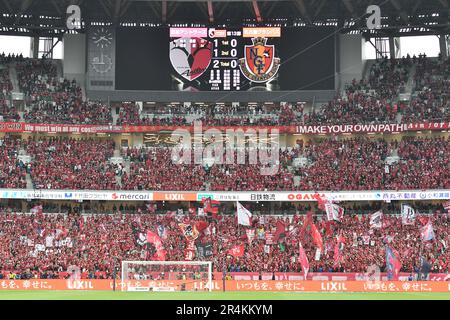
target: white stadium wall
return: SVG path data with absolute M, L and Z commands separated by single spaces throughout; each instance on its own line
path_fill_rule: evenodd
M 63 66 L 64 77 L 71 80 L 74 79 L 81 84 L 84 85 L 85 81 L 86 63 L 86 36 L 83 34 L 65 34 L 63 40 L 64 47 Z
M 340 72 L 338 78 L 338 86 L 340 89 L 344 89 L 346 84 L 350 82 L 354 79 L 358 80 L 362 78 L 365 60 L 363 50 L 363 40 L 360 34 L 355 35 L 343 34 L 339 36 L 339 60 Z

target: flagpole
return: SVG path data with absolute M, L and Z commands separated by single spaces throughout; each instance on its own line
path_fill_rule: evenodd
M 423 253 L 423 249 L 424 245 L 423 246 L 423 241 L 421 241 L 421 243 L 419 253 L 419 258 L 418 275 L 418 280 L 421 281 L 422 279 L 422 275 L 421 271 L 422 267 L 420 264 L 421 264 L 421 261 L 420 261 L 422 257 Z

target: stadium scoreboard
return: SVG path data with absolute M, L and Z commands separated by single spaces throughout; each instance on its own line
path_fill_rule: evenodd
M 281 27 L 243 28 L 239 29 L 213 28 L 170 28 L 170 38 L 169 55 L 172 68 L 172 77 L 177 80 L 181 87 L 193 87 L 201 90 L 216 91 L 224 91 L 247 90 L 250 86 L 265 85 L 270 82 L 276 80 L 281 59 L 277 56 L 277 39 L 281 37 Z
M 335 50 L 336 32 L 335 27 L 324 26 L 317 28 L 260 26 L 256 27 L 238 26 L 215 26 L 206 27 L 189 27 L 181 26 L 159 27 L 118 27 L 110 31 L 114 36 L 113 45 L 110 45 L 115 68 L 111 67 L 111 73 L 115 73 L 115 90 L 125 90 L 178 91 L 195 92 L 228 92 L 306 90 L 335 90 Z M 98 47 L 98 35 L 90 44 L 88 50 L 106 50 Z M 92 62 L 96 67 L 104 65 L 101 54 L 97 52 L 97 60 Z M 97 78 L 106 75 L 93 70 Z M 90 30 L 94 37 L 99 33 L 94 30 Z

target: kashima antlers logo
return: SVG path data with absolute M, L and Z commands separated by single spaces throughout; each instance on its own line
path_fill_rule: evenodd
M 280 59 L 274 57 L 275 53 L 275 49 L 274 45 L 266 45 L 267 38 L 252 38 L 253 45 L 245 45 L 244 58 L 239 59 L 239 64 L 241 71 L 247 79 L 253 82 L 261 83 L 266 82 L 271 79 L 277 74 L 280 64 Z
M 174 68 L 181 76 L 190 81 L 193 81 L 204 73 L 210 64 L 212 56 L 212 42 L 209 41 L 202 38 L 180 38 L 175 40 L 171 41 L 169 51 L 170 49 L 170 59 Z

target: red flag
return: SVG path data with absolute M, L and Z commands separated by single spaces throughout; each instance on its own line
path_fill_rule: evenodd
M 313 221 L 313 215 L 312 211 L 309 211 L 306 216 L 306 218 L 304 222 L 304 226 L 305 228 L 310 225 Z
M 424 216 L 419 216 L 418 218 L 419 222 L 423 225 L 422 226 L 428 225 L 427 224 L 429 220 L 429 218 Z
M 155 254 L 151 257 L 153 260 L 160 261 L 165 261 L 166 255 L 167 252 L 164 249 L 163 244 L 160 237 L 158 235 L 151 231 L 147 231 L 147 243 L 153 244 L 156 250 Z
M 239 245 L 237 245 L 233 247 L 227 251 L 227 254 L 232 256 L 235 257 L 242 257 L 244 255 L 245 249 L 245 245 L 243 244 Z
M 322 198 L 320 195 L 316 194 L 314 197 L 317 199 L 318 203 L 318 208 L 321 210 L 325 211 L 325 206 L 327 202 L 327 200 Z
M 279 237 L 285 237 L 285 227 L 286 227 L 284 222 L 280 220 L 278 221 L 277 221 L 275 234 L 274 235 L 274 242 L 279 242 L 277 241 L 281 238 Z
M 303 223 L 302 227 L 300 231 L 300 238 L 303 239 L 304 239 L 306 233 L 308 228 L 313 221 L 312 211 L 309 211 L 306 216 Z
M 214 207 L 213 205 L 219 205 L 220 203 L 220 202 L 215 200 L 211 200 L 211 198 L 202 198 L 202 202 L 204 207 L 203 209 L 204 213 L 211 213 L 214 219 L 217 219 L 217 216 L 219 209 L 218 207 Z
M 302 246 L 301 242 L 299 242 L 299 260 L 303 270 L 304 274 L 305 280 L 307 279 L 307 275 L 309 270 L 309 262 L 305 251 L 303 247 Z
M 331 227 L 331 226 L 333 222 L 331 221 L 326 221 L 325 223 L 326 235 L 328 236 L 332 236 L 333 232 L 333 231 Z
M 323 240 L 321 235 L 319 231 L 314 223 L 312 223 L 311 226 L 311 233 L 313 240 L 315 244 L 320 250 L 322 253 L 323 249 Z
M 200 231 L 200 233 L 208 227 L 208 223 L 205 221 L 200 220 L 195 223 L 195 228 L 199 233 Z

